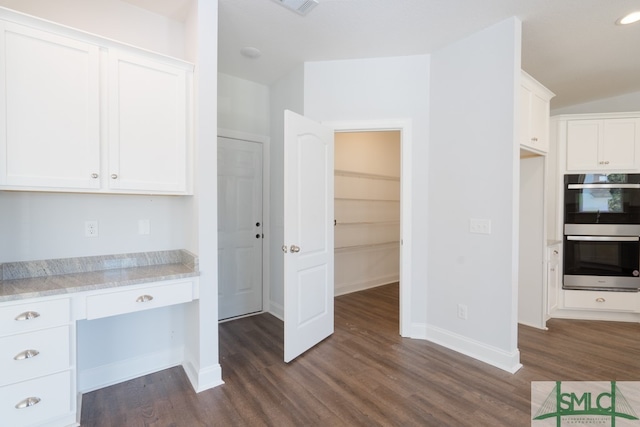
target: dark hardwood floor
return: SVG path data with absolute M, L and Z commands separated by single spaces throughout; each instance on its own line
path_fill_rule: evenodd
M 83 395 L 82 426 L 415 426 L 531 426 L 530 406 L 531 381 L 580 380 L 640 381 L 640 324 L 551 319 L 548 332 L 520 325 L 519 346 L 523 368 L 515 374 L 508 373 L 429 342 L 402 338 L 398 334 L 398 286 L 391 285 L 335 298 L 335 334 L 288 365 L 283 362 L 283 324 L 269 313 L 220 324 L 220 359 L 225 385 L 197 394 L 193 391 L 182 369 L 177 367 Z

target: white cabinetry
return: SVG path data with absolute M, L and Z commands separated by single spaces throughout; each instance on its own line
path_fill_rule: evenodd
M 53 300 L 0 306 L 0 419 L 4 425 L 22 426 L 70 425 L 75 422 L 75 373 L 73 369 L 74 361 L 75 340 L 74 327 L 71 323 L 70 299 Z
M 632 312 L 638 311 L 638 293 L 634 292 L 621 292 L 564 290 L 564 308 L 571 309 L 605 311 Z
M 560 243 L 548 246 L 547 253 L 547 316 L 550 318 L 558 307 L 559 292 L 562 281 L 560 274 L 561 246 L 563 245 Z
M 0 130 L 0 184 L 4 186 L 94 190 L 99 188 L 100 155 L 99 102 L 99 50 L 97 46 L 0 20 Z
M 141 190 L 171 192 L 186 192 L 187 142 L 187 74 L 185 70 L 161 62 L 122 52 L 114 51 L 109 54 L 109 136 L 109 188 L 121 190 Z
M 0 189 L 17 190 L 176 194 L 190 194 L 190 164 L 192 64 L 150 53 L 66 28 L 58 35 L 56 25 L 47 24 L 46 32 L 0 19 L 0 127 L 7 132 L 0 132 Z M 40 21 L 34 20 L 36 28 Z
M 637 170 L 640 166 L 638 160 L 640 137 L 640 118 L 627 117 L 627 118 L 591 119 L 573 119 L 567 121 L 567 138 L 566 142 L 567 156 L 567 171 L 600 170 L 612 171 L 617 170 Z
M 521 78 L 520 101 L 520 143 L 521 147 L 541 153 L 546 153 L 549 149 L 549 129 L 550 101 L 555 95 L 522 70 Z

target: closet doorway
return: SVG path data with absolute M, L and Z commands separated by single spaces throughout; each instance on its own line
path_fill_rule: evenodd
M 334 128 L 337 141 L 341 133 L 396 132 L 399 137 L 400 178 L 399 182 L 400 192 L 399 208 L 400 212 L 399 228 L 400 232 L 396 237 L 399 244 L 399 254 L 395 261 L 399 264 L 399 332 L 402 337 L 418 337 L 423 335 L 419 324 L 412 320 L 412 276 L 411 272 L 412 258 L 412 217 L 411 213 L 412 193 L 412 121 L 408 119 L 376 119 L 374 120 L 362 120 L 327 122 L 322 123 Z M 341 277 L 336 275 L 336 294 L 347 292 Z M 338 246 L 343 245 L 343 241 L 335 239 L 336 255 L 339 251 Z M 334 168 L 340 173 L 341 164 L 335 163 Z M 337 264 L 343 262 L 336 259 L 336 269 L 343 268 Z M 341 220 L 336 216 L 336 230 Z M 348 199 L 349 197 L 339 196 Z M 383 173 L 378 175 L 388 175 Z
M 399 282 L 400 259 L 401 134 L 399 130 L 381 131 L 335 132 L 335 161 L 334 165 L 335 181 L 335 296 L 393 283 Z

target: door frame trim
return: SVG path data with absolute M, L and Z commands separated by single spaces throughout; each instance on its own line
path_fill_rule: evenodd
M 401 176 L 400 227 L 401 240 L 400 251 L 399 322 L 399 334 L 404 337 L 411 337 L 412 314 L 411 310 L 412 276 L 411 272 L 412 260 L 412 158 L 412 119 L 384 119 L 382 120 L 360 120 L 338 121 L 325 121 L 321 123 L 334 129 L 334 132 L 359 132 L 382 131 L 399 131 L 401 142 Z
M 263 197 L 262 204 L 263 233 L 262 270 L 262 296 L 263 302 L 262 307 L 262 311 L 249 314 L 250 315 L 259 314 L 265 312 L 270 312 L 270 266 L 269 262 L 270 258 L 270 178 L 270 137 L 246 132 L 222 128 L 218 128 L 217 137 L 240 140 L 262 144 L 262 184 Z

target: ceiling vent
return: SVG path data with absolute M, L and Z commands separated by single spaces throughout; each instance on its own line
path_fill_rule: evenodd
M 315 7 L 319 4 L 318 0 L 273 0 L 285 7 L 295 12 L 300 15 L 305 15 Z

